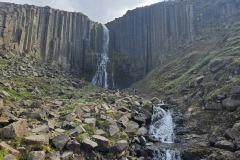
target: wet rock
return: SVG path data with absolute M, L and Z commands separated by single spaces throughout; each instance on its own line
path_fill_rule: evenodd
M 133 117 L 134 121 L 138 123 L 140 125 L 144 124 L 144 122 L 145 124 L 147 120 L 147 116 L 145 114 L 141 113 L 139 114 L 138 114 Z
M 110 134 L 110 136 L 112 136 L 119 132 L 120 131 L 119 127 L 115 124 L 113 124 L 109 126 L 109 130 L 108 130 Z
M 15 156 L 11 154 L 6 154 L 8 155 L 4 156 L 2 160 L 17 160 Z
M 156 97 L 155 97 L 150 100 L 153 104 L 158 104 L 162 101 Z
M 82 149 L 86 152 L 90 152 L 98 146 L 99 145 L 95 142 L 91 140 L 86 138 L 86 140 L 85 138 L 82 142 Z
M 29 160 L 45 160 L 45 156 L 46 156 L 44 151 L 31 151 L 29 154 L 28 158 L 26 159 Z
M 227 151 L 222 151 L 220 152 L 214 153 L 207 157 L 208 160 L 239 160 L 239 158 L 237 158 L 233 152 Z
M 41 134 L 43 135 L 31 135 L 27 137 L 25 137 L 25 141 L 29 144 L 41 144 L 48 145 L 49 143 L 49 135 L 45 134 Z
M 114 145 L 112 146 L 110 150 L 111 150 L 111 152 L 115 153 L 113 154 L 118 154 L 122 152 L 126 149 L 128 148 L 128 142 L 125 140 L 121 140 L 119 141 Z
M 92 137 L 97 143 L 99 147 L 98 147 L 100 151 L 106 151 L 108 147 L 109 143 L 109 140 L 105 137 L 97 135 L 93 135 Z
M 20 154 L 21 153 L 17 150 L 13 148 L 9 145 L 4 142 L 1 142 L 0 144 L 0 148 L 3 148 L 9 151 L 9 153 L 10 153 L 16 156 Z
M 53 138 L 52 142 L 57 149 L 62 150 L 67 143 L 70 139 L 70 137 L 64 134 L 60 134 L 62 135 L 59 135 Z
M 231 151 L 235 151 L 236 150 L 235 147 L 234 143 L 231 142 L 226 140 L 221 140 L 223 141 L 217 141 L 214 146 L 218 148 Z
M 144 136 L 147 135 L 148 131 L 146 127 L 142 127 L 138 129 L 137 134 L 138 135 Z
M 21 137 L 25 135 L 26 135 L 28 127 L 27 121 L 23 119 L 22 119 L 18 120 L 18 121 L 11 124 L 3 128 L 3 136 L 7 138 L 12 138 Z
M 223 108 L 231 112 L 235 111 L 240 105 L 240 100 L 234 100 L 229 98 L 227 99 L 226 99 L 222 102 Z

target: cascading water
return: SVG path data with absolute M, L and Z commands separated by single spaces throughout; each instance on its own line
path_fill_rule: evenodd
M 174 132 L 174 128 L 175 126 L 172 119 L 172 114 L 170 110 L 166 111 L 160 107 L 158 106 L 154 106 L 153 109 L 152 122 L 150 126 L 149 133 L 149 134 L 153 139 L 162 143 L 169 144 L 174 143 L 175 136 Z M 181 158 L 180 153 L 176 150 L 165 148 L 155 152 L 153 155 L 153 160 L 180 160 Z
M 108 88 L 108 81 L 107 66 L 109 59 L 108 55 L 109 39 L 109 32 L 108 28 L 104 25 L 103 26 L 103 44 L 102 51 L 99 56 L 100 56 L 100 63 L 98 65 L 97 70 L 92 80 L 92 84 L 101 86 L 105 88 Z

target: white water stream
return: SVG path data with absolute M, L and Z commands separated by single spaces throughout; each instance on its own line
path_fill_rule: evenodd
M 92 80 L 92 84 L 101 86 L 105 88 L 108 88 L 108 79 L 107 66 L 109 59 L 108 53 L 109 41 L 109 32 L 108 28 L 104 25 L 103 26 L 103 41 L 102 52 L 100 54 L 100 63 L 98 65 L 97 70 Z
M 174 143 L 175 138 L 174 129 L 175 125 L 173 122 L 172 118 L 172 114 L 170 110 L 166 111 L 158 106 L 154 106 L 153 109 L 152 122 L 150 126 L 149 133 L 150 136 L 157 141 L 158 141 L 162 143 L 169 144 Z M 153 154 L 154 155 L 153 160 L 180 160 L 181 158 L 180 153 L 176 150 L 165 148 L 163 149 L 162 149 Z

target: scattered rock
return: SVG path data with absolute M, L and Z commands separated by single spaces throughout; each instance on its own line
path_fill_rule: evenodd
M 137 123 L 133 121 L 129 121 L 129 122 L 125 130 L 125 132 L 131 134 L 135 134 L 139 128 L 139 127 L 138 123 Z
M 148 131 L 146 127 L 142 127 L 138 129 L 137 134 L 138 135 L 144 136 L 147 135 Z
M 87 118 L 83 121 L 87 124 L 92 124 L 94 127 L 96 124 L 96 118 Z
M 47 125 L 43 125 L 39 127 L 32 130 L 32 132 L 40 134 L 41 133 L 45 133 L 49 132 L 49 127 Z
M 73 151 L 64 151 L 61 156 L 61 160 L 69 160 L 73 159 Z
M 227 99 L 226 99 L 222 102 L 223 108 L 231 112 L 235 111 L 240 105 L 240 100 L 234 100 L 229 98 Z

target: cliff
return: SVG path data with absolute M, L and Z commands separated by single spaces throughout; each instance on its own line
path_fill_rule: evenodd
M 65 70 L 70 70 L 79 73 L 93 70 L 94 66 L 92 53 L 99 52 L 102 41 L 101 37 L 102 29 L 101 25 L 92 21 L 86 16 L 81 13 L 60 11 L 49 7 L 38 7 L 30 5 L 20 5 L 8 3 L 0 3 L 0 48 L 3 49 L 16 51 L 22 53 L 29 53 L 43 62 L 57 66 Z
M 127 57 L 126 63 L 120 64 L 117 62 L 111 67 L 119 71 L 113 78 L 119 82 L 119 77 L 124 77 L 120 84 L 115 82 L 116 86 L 128 86 L 133 82 L 141 79 L 150 71 L 157 66 L 162 65 L 174 54 L 179 54 L 186 47 L 196 40 L 198 40 L 205 36 L 205 34 L 213 32 L 227 26 L 226 19 L 240 12 L 240 5 L 238 0 L 221 0 L 219 1 L 195 0 L 193 1 L 171 1 L 159 3 L 150 6 L 134 9 L 136 10 L 129 11 L 122 17 L 117 19 L 107 24 L 111 31 L 110 40 L 110 49 L 113 55 L 117 54 L 123 57 Z M 212 30 L 212 32 L 207 31 Z

